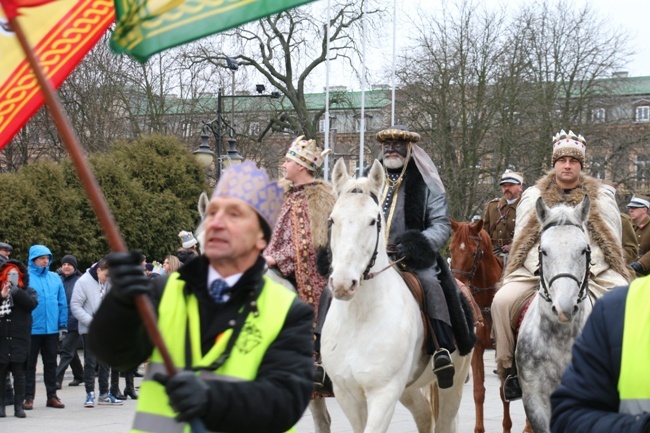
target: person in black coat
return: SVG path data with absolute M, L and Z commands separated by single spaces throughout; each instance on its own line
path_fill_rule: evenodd
M 149 296 L 157 311 L 162 333 L 186 325 L 184 315 L 193 323 L 190 333 L 167 334 L 165 340 L 177 356 L 174 360 L 181 371 L 171 377 L 161 375 L 162 366 L 157 356 L 152 356 L 142 387 L 135 421 L 136 429 L 149 431 L 147 423 L 154 423 L 158 431 L 178 430 L 176 423 L 200 419 L 210 431 L 282 433 L 287 431 L 299 421 L 308 404 L 313 387 L 312 333 L 313 309 L 298 298 L 296 294 L 264 277 L 266 263 L 261 253 L 268 243 L 282 202 L 283 191 L 274 183 L 269 183 L 264 172 L 256 168 L 252 162 L 245 162 L 225 170 L 211 198 L 207 211 L 204 254 L 190 261 L 174 273 L 151 280 L 145 276 L 137 254 L 115 253 L 108 257 L 112 288 L 104 298 L 90 325 L 88 345 L 99 359 L 122 371 L 132 370 L 152 354 L 153 347 L 134 304 L 134 297 L 139 294 Z M 251 352 L 260 357 L 253 366 Z M 161 412 L 152 414 L 151 407 Z M 178 313 L 170 312 L 172 306 Z M 172 410 L 175 420 L 169 414 Z
M 25 397 L 26 374 L 25 368 L 30 348 L 32 320 L 31 312 L 38 304 L 37 295 L 34 289 L 30 288 L 27 267 L 17 260 L 9 259 L 0 268 L 0 383 L 4 384 L 10 371 L 13 375 L 15 392 L 14 405 L 16 417 L 24 418 L 23 402 Z M 0 389 L 0 417 L 5 417 L 5 388 L 3 385 Z

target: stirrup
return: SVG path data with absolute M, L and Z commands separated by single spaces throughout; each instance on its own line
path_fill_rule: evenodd
M 455 373 L 455 369 L 451 357 L 450 352 L 444 348 L 440 348 L 434 352 L 432 363 L 433 363 L 433 371 L 437 378 L 439 388 L 444 389 L 449 388 L 453 386 L 453 378 Z
M 331 380 L 325 371 L 320 360 L 314 362 L 314 383 L 315 391 L 321 394 L 333 394 L 333 388 Z
M 522 398 L 522 391 L 516 374 L 508 374 L 503 384 L 503 388 L 504 400 L 507 402 L 511 402 Z

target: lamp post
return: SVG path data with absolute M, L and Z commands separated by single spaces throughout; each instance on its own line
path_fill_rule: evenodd
M 236 146 L 234 123 L 234 80 L 233 83 L 233 94 L 229 96 L 224 96 L 221 88 L 218 89 L 217 100 L 217 116 L 209 122 L 203 122 L 203 128 L 201 134 L 201 142 L 198 149 L 193 151 L 194 158 L 201 167 L 206 168 L 214 161 L 216 169 L 216 175 L 217 181 L 221 176 L 222 169 L 234 164 L 239 164 L 244 159 L 238 152 Z M 262 94 L 265 90 L 264 85 L 256 85 L 257 95 L 242 95 L 237 98 L 265 97 L 276 99 L 280 99 L 280 93 L 275 91 L 268 94 Z M 230 124 L 223 116 L 223 97 L 230 97 L 233 101 Z M 226 127 L 229 132 L 228 145 L 225 155 L 223 153 L 223 138 Z M 215 140 L 216 148 L 214 153 L 210 148 L 208 131 L 212 132 Z M 233 71 L 233 81 L 234 79 L 234 72 L 239 65 L 232 59 L 229 59 L 228 68 Z

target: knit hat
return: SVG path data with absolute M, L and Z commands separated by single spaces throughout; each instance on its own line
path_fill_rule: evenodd
M 500 185 L 503 185 L 505 183 L 519 184 L 523 184 L 524 181 L 523 174 L 519 172 L 515 172 L 511 170 L 507 169 L 503 174 L 500 181 Z
M 420 135 L 415 132 L 409 131 L 407 127 L 403 125 L 395 125 L 390 128 L 380 131 L 376 135 L 376 139 L 381 143 L 388 140 L 405 141 L 411 143 L 417 143 L 420 139 Z
M 8 250 L 9 252 L 13 252 L 13 247 L 9 244 L 4 242 L 0 242 L 0 249 Z
M 151 272 L 153 271 L 154 267 L 152 263 L 146 263 L 145 266 L 145 270 Z
M 584 165 L 586 150 L 586 142 L 583 136 L 574 134 L 571 130 L 567 133 L 563 130 L 562 130 L 553 137 L 553 143 L 552 165 L 559 159 L 566 156 L 574 158 L 580 161 L 581 167 Z
M 328 149 L 324 151 L 317 147 L 315 140 L 303 140 L 304 136 L 299 136 L 292 142 L 288 151 L 285 156 L 311 171 L 315 171 L 322 166 L 324 160 L 324 156 L 328 154 L 332 149 Z
M 67 263 L 71 265 L 76 269 L 78 269 L 78 263 L 76 257 L 72 255 L 66 255 L 61 259 L 61 263 L 62 265 L 66 263 Z
M 228 197 L 237 198 L 249 204 L 265 221 L 270 229 L 273 230 L 283 202 L 284 190 L 279 187 L 277 182 L 269 182 L 267 174 L 264 169 L 258 169 L 253 161 L 246 161 L 237 165 L 232 165 L 224 171 L 212 194 L 211 198 L 220 197 Z
M 637 208 L 646 207 L 644 208 L 650 209 L 650 198 L 647 197 L 642 195 L 634 195 L 630 201 L 627 206 L 629 208 Z
M 192 232 L 182 231 L 180 231 L 178 235 L 178 236 L 181 240 L 183 249 L 184 248 L 191 248 L 197 244 L 198 242 L 195 238 Z

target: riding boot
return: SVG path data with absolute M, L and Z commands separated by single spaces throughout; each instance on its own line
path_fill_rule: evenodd
M 503 384 L 503 392 L 505 401 L 509 402 L 523 398 L 522 397 L 522 391 L 518 379 L 517 372 L 515 367 L 512 367 L 506 370 L 506 377 Z
M 455 370 L 449 351 L 444 348 L 440 348 L 433 354 L 433 371 L 437 378 L 438 386 L 442 389 L 453 387 L 453 381 Z

